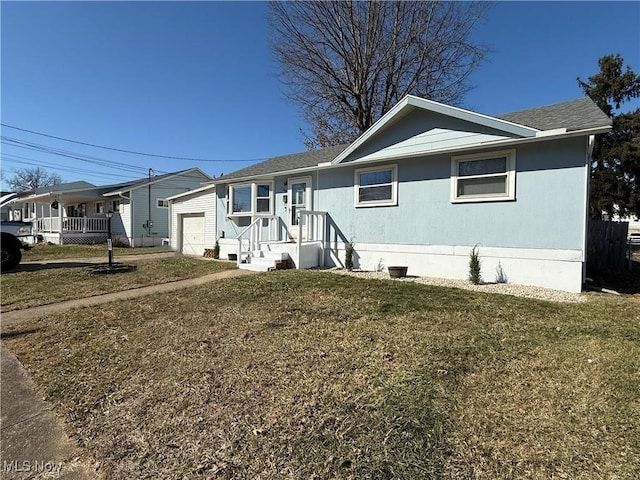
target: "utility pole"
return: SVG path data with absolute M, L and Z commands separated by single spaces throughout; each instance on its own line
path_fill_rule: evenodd
M 151 177 L 154 172 L 152 168 L 149 168 L 148 173 L 148 218 L 146 226 L 147 226 L 148 231 L 148 235 L 151 236 L 152 226 L 153 228 L 153 223 L 151 219 Z

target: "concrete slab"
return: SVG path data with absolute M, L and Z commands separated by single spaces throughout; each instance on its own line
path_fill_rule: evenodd
M 40 398 L 33 382 L 17 358 L 0 343 L 0 370 L 2 381 L 0 385 L 0 455 L 2 459 L 0 478 L 15 480 L 46 478 L 82 480 L 95 478 L 88 473 L 90 469 L 79 460 L 79 453 L 71 440 L 65 435 L 62 423 L 53 413 L 49 405 Z

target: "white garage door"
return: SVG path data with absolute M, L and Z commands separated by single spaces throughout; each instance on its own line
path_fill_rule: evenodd
M 203 255 L 205 247 L 205 220 L 204 213 L 197 214 L 182 215 L 182 253 L 186 255 Z

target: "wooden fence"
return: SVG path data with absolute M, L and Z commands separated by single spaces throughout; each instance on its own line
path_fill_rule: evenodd
M 587 270 L 600 270 L 604 269 L 613 270 L 623 270 L 628 268 L 628 260 L 626 256 L 628 248 L 627 242 L 628 228 L 628 222 L 617 222 L 596 220 L 590 219 L 588 226 L 587 251 Z

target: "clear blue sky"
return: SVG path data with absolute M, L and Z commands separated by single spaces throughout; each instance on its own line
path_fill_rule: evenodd
M 265 2 L 22 2 L 1 1 L 1 119 L 4 124 L 88 143 L 155 154 L 225 161 L 205 162 L 152 158 L 81 146 L 2 127 L 5 137 L 131 166 L 104 166 L 58 155 L 2 144 L 2 175 L 8 179 L 16 168 L 38 165 L 57 171 L 65 181 L 85 180 L 99 185 L 145 177 L 149 168 L 159 173 L 197 166 L 210 175 L 232 172 L 260 159 L 305 150 L 300 129 L 303 121 L 295 107 L 284 99 L 269 49 Z M 575 77 L 585 78 L 598 72 L 598 57 L 619 52 L 635 72 L 640 74 L 640 2 L 497 2 L 474 36 L 492 49 L 486 61 L 471 78 L 476 87 L 466 98 L 465 107 L 482 113 L 497 114 L 582 97 Z

